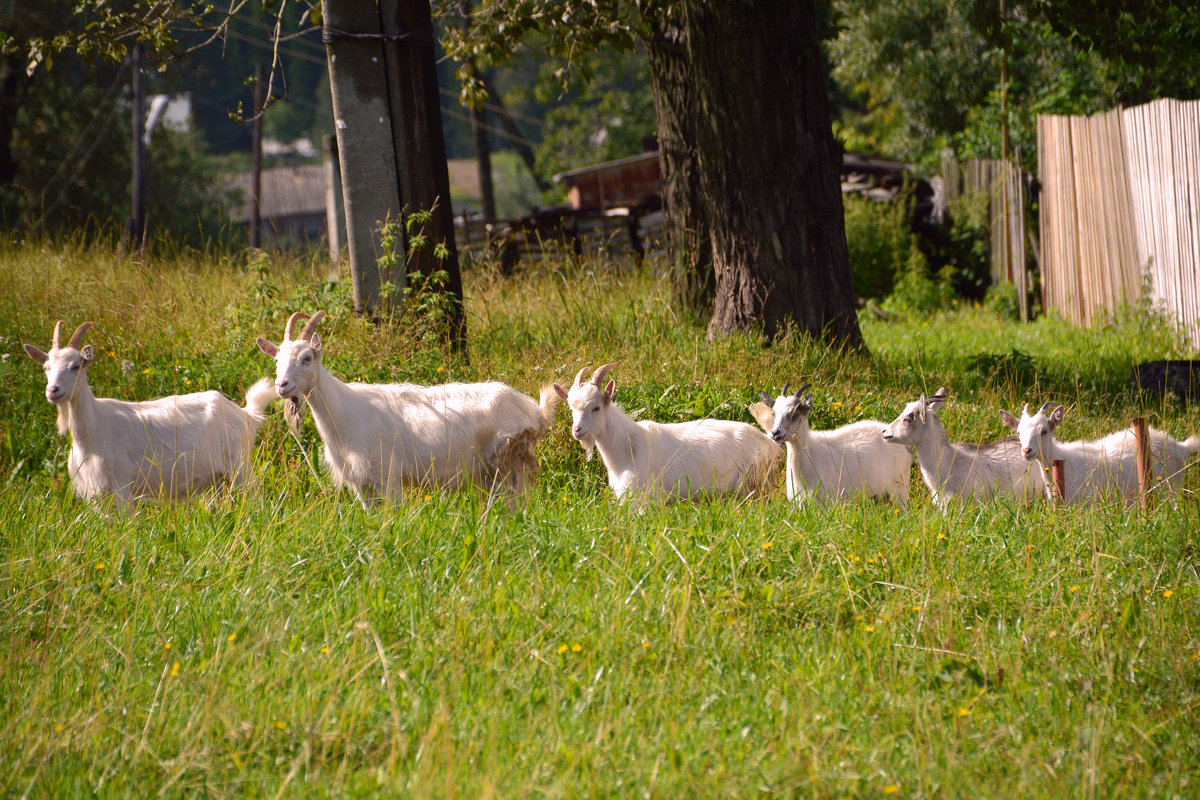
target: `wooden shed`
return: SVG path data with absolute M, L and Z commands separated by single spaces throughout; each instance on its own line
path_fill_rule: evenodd
M 572 209 L 605 211 L 612 208 L 647 205 L 661 194 L 661 177 L 658 151 L 651 151 L 628 157 L 563 172 L 554 176 L 554 181 L 568 185 L 567 205 Z

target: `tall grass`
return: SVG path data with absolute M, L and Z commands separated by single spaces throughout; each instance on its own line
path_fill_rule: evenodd
M 547 380 L 570 380 L 581 366 L 617 361 L 618 401 L 637 416 L 668 420 L 710 415 L 742 419 L 756 389 L 813 380 L 817 427 L 892 417 L 919 391 L 951 386 L 943 417 L 952 437 L 977 440 L 1004 433 L 995 410 L 1054 399 L 1069 405 L 1064 436 L 1091 436 L 1123 424 L 1136 410 L 1178 436 L 1200 429 L 1196 410 L 1137 396 L 1128 386 L 1130 364 L 1187 348 L 1165 325 L 1134 313 L 1082 332 L 1048 318 L 1023 327 L 973 307 L 892 324 L 863 320 L 872 358 L 840 355 L 797 335 L 767 349 L 751 334 L 714 342 L 671 310 L 669 290 L 654 272 L 598 264 L 534 266 L 514 279 L 468 274 L 469 354 L 459 359 L 393 328 L 365 325 L 348 313 L 344 281 L 330 282 L 320 262 L 243 263 L 195 258 L 135 264 L 98 251 L 7 243 L 0 252 L 0 544 L 0 791 L 9 796 L 568 797 L 1194 797 L 1200 790 L 1200 583 L 1196 569 L 1200 511 L 1193 472 L 1178 504 L 1159 503 L 1148 513 L 1118 507 L 1021 509 L 1002 503 L 937 512 L 917 480 L 908 511 L 861 502 L 830 509 L 792 509 L 783 501 L 711 501 L 630 512 L 612 503 L 599 460 L 586 462 L 562 422 L 541 447 L 542 480 L 525 507 L 509 507 L 477 493 L 413 492 L 402 505 L 365 510 L 329 488 L 311 426 L 300 443 L 274 417 L 259 436 L 254 491 L 220 491 L 180 505 L 142 504 L 126 515 L 94 510 L 73 499 L 40 372 L 19 350 L 23 340 L 46 345 L 55 318 L 97 321 L 91 382 L 98 394 L 134 399 L 216 387 L 235 397 L 273 365 L 252 346 L 255 334 L 278 340 L 290 310 L 327 306 L 326 365 L 345 378 L 432 382 L 500 378 L 531 394 Z

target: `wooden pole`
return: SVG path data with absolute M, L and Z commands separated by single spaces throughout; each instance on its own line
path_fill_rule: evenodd
M 1064 504 L 1066 499 L 1065 486 L 1065 473 L 1063 460 L 1059 459 L 1054 459 L 1052 463 L 1051 471 L 1052 475 L 1052 489 L 1054 496 L 1059 504 Z
M 255 81 L 253 93 L 252 152 L 251 201 L 249 224 L 249 246 L 253 249 L 261 248 L 261 187 L 262 165 L 262 117 L 265 100 L 264 96 L 266 79 L 264 66 L 260 62 L 255 69 Z
M 485 223 L 494 223 L 496 218 L 494 187 L 492 175 L 490 144 L 486 127 L 486 112 L 481 104 L 478 108 L 471 108 L 471 125 L 474 147 L 476 155 L 478 176 L 480 184 L 480 199 L 482 215 Z M 464 36 L 469 37 L 471 24 L 471 0 L 460 0 L 460 11 Z M 472 60 L 469 64 L 474 71 L 475 65 Z
M 1148 491 L 1152 476 L 1151 451 L 1146 420 L 1142 417 L 1134 417 L 1132 421 L 1132 428 L 1135 436 L 1137 451 L 1137 463 L 1139 494 L 1141 509 L 1146 510 L 1149 504 Z
M 327 232 L 331 263 L 336 266 L 340 261 L 343 242 L 344 218 L 342 209 L 340 173 L 338 163 L 338 151 L 336 137 L 328 134 L 322 137 L 323 169 L 324 176 Z
M 133 139 L 132 145 L 131 208 L 131 215 L 127 228 L 130 250 L 140 249 L 144 243 L 146 224 L 145 191 L 146 181 L 145 108 L 144 47 L 140 41 L 134 44 L 132 56 L 132 87 L 133 91 L 132 118 Z

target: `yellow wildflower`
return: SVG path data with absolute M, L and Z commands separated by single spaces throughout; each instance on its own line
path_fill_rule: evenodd
M 174 661 L 170 669 L 170 676 L 176 676 L 180 673 L 181 665 L 179 661 Z

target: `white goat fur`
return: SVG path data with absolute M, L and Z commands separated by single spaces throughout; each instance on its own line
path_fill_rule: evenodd
M 707 419 L 676 423 L 631 420 L 612 400 L 616 381 L 602 382 L 615 363 L 598 368 L 590 381 L 583 382 L 584 370 L 580 370 L 569 392 L 555 383 L 554 388 L 572 411 L 572 433 L 590 457 L 597 448 L 607 469 L 609 486 L 621 502 L 632 496 L 662 500 L 697 497 L 706 494 L 762 494 L 767 490 L 772 469 L 780 455 L 779 448 L 750 424 L 734 421 Z
M 534 445 L 547 432 L 559 400 L 549 387 L 543 388 L 540 404 L 501 382 L 439 385 L 343 383 L 326 370 L 321 363 L 322 343 L 314 328 L 325 313 L 319 310 L 311 319 L 298 312 L 290 317 L 280 346 L 259 337 L 258 346 L 277 361 L 276 392 L 288 400 L 302 396 L 309 405 L 324 447 L 324 460 L 337 487 L 349 487 L 363 504 L 380 496 L 398 503 L 406 486 L 456 487 L 470 483 L 489 490 L 496 481 L 520 495 L 535 478 L 538 468 Z M 298 338 L 292 339 L 293 328 L 298 319 L 310 319 Z
M 883 423 L 875 421 L 860 421 L 836 429 L 816 431 L 810 428 L 809 418 L 814 396 L 804 394 L 807 384 L 790 396 L 786 386 L 777 399 L 760 391 L 763 403 L 752 406 L 751 411 L 773 441 L 785 444 L 787 462 L 786 478 L 788 499 L 801 505 L 810 498 L 821 504 L 837 502 L 862 493 L 875 498 L 888 498 L 902 507 L 907 507 L 912 459 L 907 449 L 891 447 L 879 437 Z
M 1129 427 L 1098 440 L 1066 442 L 1056 439 L 1055 430 L 1064 417 L 1064 408 L 1047 402 L 1034 414 L 1030 416 L 1027 403 L 1019 420 L 1005 410 L 1000 413 L 1005 423 L 1016 430 L 1024 457 L 1031 461 L 1036 459 L 1044 470 L 1049 470 L 1054 460 L 1063 460 L 1065 491 L 1064 502 L 1071 503 L 1090 500 L 1115 491 L 1128 501 L 1137 499 L 1138 493 L 1136 433 Z M 1173 497 L 1178 492 L 1184 466 L 1188 458 L 1200 449 L 1200 437 L 1193 435 L 1184 442 L 1180 442 L 1161 430 L 1148 428 L 1154 491 L 1164 491 Z
M 62 321 L 56 324 L 52 348 L 48 353 L 28 344 L 24 348 L 31 358 L 43 365 L 47 380 L 46 399 L 57 406 L 59 434 L 70 434 L 69 474 L 76 495 L 89 501 L 109 494 L 122 504 L 139 497 L 177 498 L 202 490 L 224 476 L 239 484 L 250 475 L 251 451 L 259 425 L 264 421 L 266 408 L 276 397 L 270 379 L 263 378 L 249 389 L 244 409 L 215 390 L 142 402 L 128 402 L 94 396 L 87 381 L 87 369 L 95 358 L 91 345 L 78 348 L 83 335 L 93 323 L 82 323 L 65 347 L 59 346 Z
M 891 444 L 915 447 L 922 477 L 932 495 L 935 504 L 944 509 L 952 498 L 959 497 L 980 502 L 996 496 L 1012 496 L 1026 504 L 1047 495 L 1049 491 L 1042 470 L 1031 466 L 1022 456 L 1018 437 L 1010 436 L 985 444 L 956 443 L 950 441 L 937 412 L 948 396 L 944 387 L 931 397 L 921 394 L 917 401 L 910 402 L 896 419 L 882 430 L 882 438 Z

